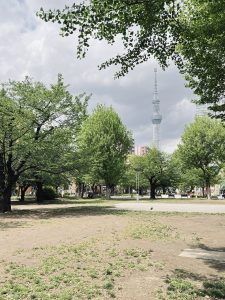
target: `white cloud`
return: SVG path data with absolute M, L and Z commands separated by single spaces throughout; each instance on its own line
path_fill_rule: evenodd
M 170 153 L 170 154 L 174 152 L 174 151 L 177 147 L 177 146 L 180 142 L 180 138 L 176 138 L 172 139 L 165 139 L 162 141 L 161 148 L 164 152 L 169 153 Z

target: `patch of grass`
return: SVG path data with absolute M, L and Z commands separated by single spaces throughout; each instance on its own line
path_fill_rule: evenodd
M 145 257 L 149 256 L 152 251 L 150 250 L 146 250 L 129 248 L 124 250 L 125 255 L 129 257 L 129 256 L 136 257 Z
M 203 294 L 193 283 L 187 280 L 179 278 L 172 278 L 169 282 L 169 284 L 167 290 L 169 299 L 178 300 L 197 300 L 204 299 Z
M 171 226 L 166 225 L 156 221 L 148 221 L 150 222 L 140 223 L 142 224 L 133 225 L 127 229 L 125 233 L 125 237 L 131 238 L 134 239 L 141 239 L 160 240 L 166 240 L 170 239 L 179 238 L 179 236 L 175 229 Z
M 104 248 L 101 241 L 97 240 L 76 245 L 72 244 L 55 247 L 45 247 L 35 248 L 30 251 L 29 255 L 34 254 L 39 257 L 40 261 L 39 265 L 31 266 L 21 265 L 13 263 L 7 265 L 6 270 L 8 278 L 0 283 L 0 299 L 9 300 L 34 299 L 43 300 L 97 299 L 116 298 L 117 286 L 119 282 L 119 277 L 124 275 L 127 271 L 131 272 L 135 270 L 144 272 L 154 265 L 149 263 L 151 256 L 151 250 L 145 250 L 138 248 L 128 248 L 122 251 L 117 244 L 112 248 Z
M 203 290 L 204 294 L 215 298 L 221 299 L 225 299 L 225 281 L 219 280 L 221 281 L 207 281 L 203 282 Z
M 99 276 L 99 274 L 97 270 L 93 269 L 92 268 L 89 272 L 89 276 L 93 279 L 100 277 Z
M 197 286 L 196 284 L 197 283 L 190 280 L 178 277 L 174 277 L 176 278 L 171 278 L 168 282 L 167 293 L 167 297 L 165 298 L 164 299 L 161 293 L 160 299 L 183 300 L 187 300 L 220 299 L 225 299 L 225 283 L 223 279 L 214 281 L 210 280 L 201 282 L 198 282 L 203 286 L 201 287 Z
M 109 290 L 113 289 L 114 285 L 115 284 L 111 281 L 107 281 L 103 284 L 103 288 Z

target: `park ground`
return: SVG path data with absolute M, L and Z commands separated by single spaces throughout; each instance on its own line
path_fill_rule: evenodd
M 0 215 L 0 300 L 53 299 L 67 300 L 78 299 L 125 299 L 129 300 L 180 299 L 225 299 L 225 261 L 218 261 L 211 259 L 198 259 L 179 256 L 184 249 L 200 249 L 220 252 L 225 250 L 224 240 L 225 234 L 225 214 L 163 212 L 115 210 L 113 208 L 117 201 L 89 200 L 69 200 L 64 202 L 60 201 L 53 204 L 36 205 L 32 203 L 19 206 L 16 201 L 12 213 Z M 197 204 L 202 203 L 224 205 L 222 201 L 205 201 L 197 200 L 191 202 Z M 184 201 L 175 200 L 179 203 Z

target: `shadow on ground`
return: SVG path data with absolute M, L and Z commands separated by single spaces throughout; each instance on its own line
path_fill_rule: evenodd
M 199 274 L 190 272 L 186 270 L 182 269 L 175 269 L 169 277 L 168 275 L 165 281 L 168 285 L 166 290 L 171 297 L 168 299 L 198 299 L 204 297 L 204 299 L 225 299 L 225 284 L 224 277 L 217 275 L 212 275 L 209 277 Z M 196 285 L 196 281 L 202 284 L 200 285 Z
M 212 268 L 213 268 L 220 272 L 224 272 L 225 270 L 225 261 L 223 262 L 221 262 L 217 260 L 204 259 L 206 260 L 203 260 L 205 264 Z M 198 244 L 198 248 L 209 251 L 224 252 L 225 252 L 225 247 L 210 247 L 204 244 L 200 244 L 199 246 Z
M 174 277 L 184 279 L 188 279 L 192 281 L 199 281 L 204 282 L 202 281 L 208 280 L 208 277 L 204 275 L 198 273 L 194 273 L 184 269 L 178 269 L 180 268 L 176 269 L 172 272 L 172 276 L 169 277 Z M 213 280 L 218 279 L 218 276 L 213 275 L 209 278 Z
M 0 221 L 0 231 L 2 231 L 12 228 L 22 228 L 27 226 L 27 222 L 19 221 L 12 221 L 8 222 Z
M 66 207 L 48 208 L 47 204 L 45 208 L 41 207 L 41 208 L 34 209 L 28 210 L 30 209 L 22 209 L 16 210 L 16 209 L 9 213 L 6 213 L 1 215 L 2 219 L 14 219 L 16 218 L 21 219 L 25 218 L 25 219 L 29 218 L 36 219 L 41 219 L 62 218 L 90 216 L 109 215 L 125 215 L 127 212 L 123 210 L 114 210 L 113 207 L 109 206 L 105 207 L 97 206 L 94 205 L 90 206 Z
M 103 199 L 79 199 L 79 200 L 71 198 L 65 198 L 61 199 L 58 199 L 46 201 L 46 200 L 40 203 L 41 205 L 56 204 L 60 205 L 63 204 L 91 204 L 95 203 L 97 204 L 105 202 L 105 200 Z M 18 199 L 16 200 L 12 200 L 11 203 L 13 207 L 16 206 L 32 205 L 36 205 L 38 204 L 35 198 L 29 198 L 24 201 L 23 202 Z M 109 200 L 108 200 L 109 202 L 111 201 Z

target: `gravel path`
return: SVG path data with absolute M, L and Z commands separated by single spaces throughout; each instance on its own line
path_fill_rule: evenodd
M 139 211 L 147 211 L 154 210 L 152 211 L 171 212 L 191 212 L 210 213 L 225 213 L 225 204 L 216 204 L 218 205 L 210 204 L 187 204 L 165 203 L 153 203 L 149 204 L 143 203 L 118 203 L 120 204 L 115 204 L 116 209 L 130 210 Z

